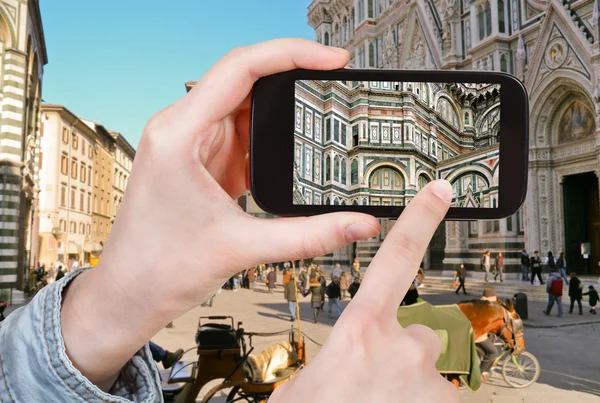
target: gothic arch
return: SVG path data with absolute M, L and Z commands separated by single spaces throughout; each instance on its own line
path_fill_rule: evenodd
M 476 164 L 478 165 L 471 165 L 460 168 L 454 171 L 445 178 L 444 179 L 451 183 L 452 183 L 459 177 L 466 173 L 472 172 L 473 173 L 477 173 L 481 175 L 487 181 L 488 187 L 494 186 L 498 184 L 493 182 L 493 175 L 492 171 L 488 168 L 482 165 Z
M 13 24 L 10 23 L 11 19 L 9 18 L 7 13 L 2 5 L 0 5 L 0 40 L 4 42 L 5 46 L 5 49 L 14 48 L 18 47 L 16 38 Z
M 441 100 L 444 99 L 449 103 L 453 111 L 456 116 L 458 128 L 455 129 L 459 131 L 463 130 L 464 126 L 462 115 L 462 109 L 459 109 L 455 101 L 444 91 L 439 91 L 435 96 L 434 101 L 431 105 L 439 116 L 441 116 L 441 111 L 438 110 L 438 106 Z M 454 127 L 451 121 L 449 121 L 450 125 L 454 128 Z
M 546 147 L 551 143 L 555 143 L 555 138 L 556 134 L 553 134 L 554 125 L 558 125 L 558 120 L 561 117 L 556 115 L 557 109 L 559 109 L 562 102 L 568 97 L 576 95 L 587 101 L 587 105 L 594 105 L 593 99 L 591 95 L 585 88 L 594 88 L 592 87 L 586 87 L 586 83 L 581 81 L 581 75 L 572 72 L 560 71 L 552 74 L 547 78 L 551 80 L 537 91 L 533 93 L 530 99 L 531 110 L 530 115 L 539 117 L 530 121 L 530 146 L 535 146 Z M 598 120 L 596 124 L 598 127 Z
M 368 186 L 370 176 L 373 172 L 379 168 L 387 166 L 388 167 L 395 169 L 399 171 L 406 186 L 409 182 L 408 178 L 410 177 L 404 168 L 399 164 L 389 161 L 381 161 L 370 165 L 365 172 L 363 176 L 362 185 Z
M 487 119 L 488 115 L 495 111 L 496 109 L 500 109 L 500 102 L 494 104 L 485 110 L 478 118 L 474 123 L 473 121 L 473 126 L 475 127 L 478 134 L 482 132 L 482 128 L 481 127 L 484 121 Z M 492 131 L 490 127 L 490 132 Z
M 416 177 L 418 181 L 418 179 L 420 175 L 424 175 L 430 182 L 436 179 L 432 176 L 430 172 L 422 168 L 420 168 L 416 171 L 415 176 Z

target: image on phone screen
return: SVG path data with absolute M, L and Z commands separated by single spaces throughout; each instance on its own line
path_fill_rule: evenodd
M 473 208 L 498 208 L 500 157 L 499 153 L 501 84 L 469 83 L 308 80 L 295 80 L 293 205 L 322 205 L 406 206 L 426 184 L 436 179 L 445 179 L 453 184 L 452 207 Z

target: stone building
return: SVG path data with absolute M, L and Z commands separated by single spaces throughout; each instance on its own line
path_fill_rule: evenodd
M 25 285 L 26 274 L 29 267 L 34 266 L 37 260 L 39 223 L 37 219 L 38 199 L 38 174 L 40 110 L 43 69 L 48 60 L 38 0 L 0 0 L 0 9 L 0 103 L 2 112 L 0 126 L 0 197 L 2 210 L 0 222 L 0 287 L 15 287 L 22 289 Z
M 441 226 L 430 246 L 426 267 L 451 269 L 464 262 L 470 268 L 478 267 L 480 254 L 486 250 L 504 253 L 506 266 L 510 272 L 518 268 L 521 250 L 548 252 L 566 251 L 569 268 L 579 272 L 600 273 L 600 134 L 598 130 L 600 106 L 600 0 L 315 0 L 308 7 L 308 19 L 319 43 L 347 48 L 351 54 L 350 68 L 441 69 L 502 71 L 515 75 L 525 83 L 530 99 L 530 138 L 528 194 L 524 207 L 514 216 L 491 222 L 448 222 Z M 358 244 L 357 255 L 367 263 L 385 236 L 385 229 L 381 237 Z M 586 260 L 582 254 L 582 243 L 588 253 Z M 353 254 L 344 252 L 347 259 Z
M 131 171 L 133 162 L 135 155 L 135 150 L 123 136 L 119 133 L 114 131 L 110 131 L 115 141 L 114 167 L 112 213 L 112 222 L 113 224 L 121 204 Z
M 42 104 L 42 116 L 39 161 L 39 182 L 40 186 L 39 217 L 40 222 L 38 260 L 48 268 L 53 264 L 57 267 L 58 263 L 67 264 L 69 258 L 88 265 L 92 236 L 92 185 L 94 152 L 97 136 L 96 132 L 63 105 Z
M 101 124 L 88 120 L 83 120 L 96 134 L 96 142 L 94 146 L 94 165 L 92 219 L 92 245 L 88 251 L 98 257 L 107 241 L 112 227 L 113 213 L 113 178 L 115 145 L 116 141 L 112 134 Z

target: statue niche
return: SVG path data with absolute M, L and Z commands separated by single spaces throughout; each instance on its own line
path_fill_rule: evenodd
M 559 122 L 558 131 L 558 143 L 560 144 L 576 140 L 582 139 L 589 136 L 594 133 L 596 128 L 594 116 L 592 112 L 588 106 L 582 102 L 576 100 L 569 105 L 563 114 Z

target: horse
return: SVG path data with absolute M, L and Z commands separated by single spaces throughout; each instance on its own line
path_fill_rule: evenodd
M 518 355 L 524 350 L 525 346 L 523 334 L 523 323 L 510 300 L 508 300 L 504 303 L 500 300 L 493 302 L 485 300 L 466 300 L 457 303 L 458 307 L 471 323 L 474 334 L 474 340 L 483 335 L 492 334 L 496 335 L 511 349 Z M 458 376 L 448 374 L 447 379 L 458 388 L 460 385 L 460 380 Z

